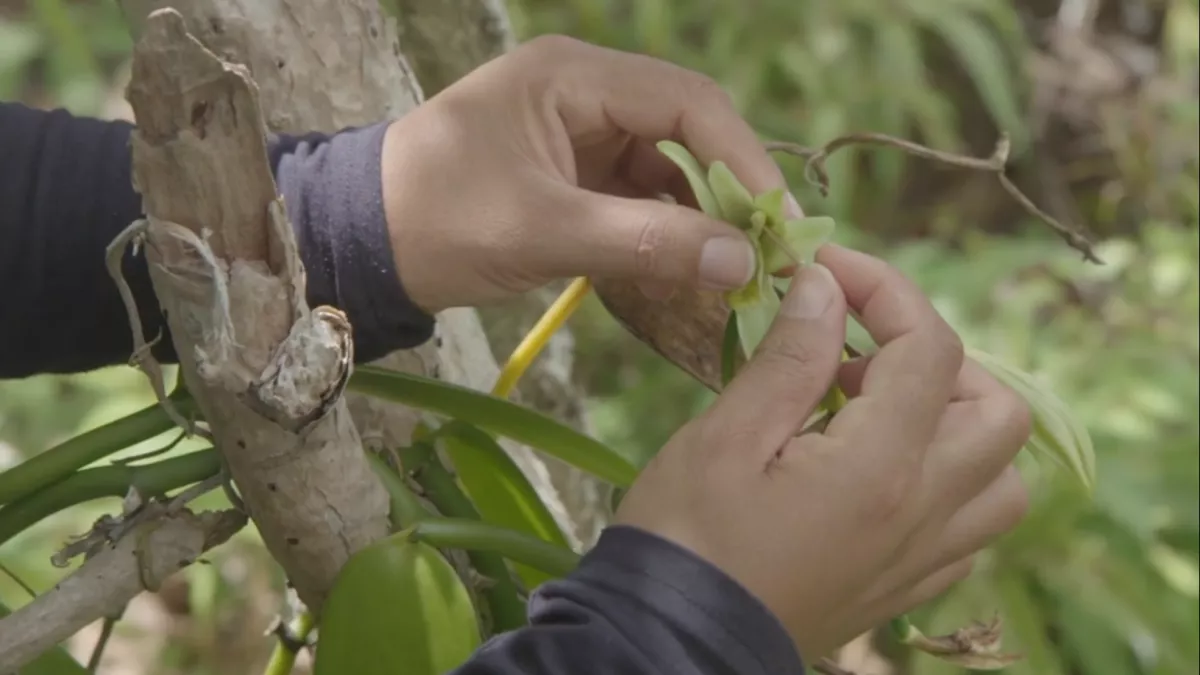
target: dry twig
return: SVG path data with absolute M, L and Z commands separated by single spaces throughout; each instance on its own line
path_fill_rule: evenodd
M 806 159 L 805 177 L 820 190 L 822 195 L 828 195 L 829 179 L 824 167 L 828 157 L 841 148 L 856 145 L 879 145 L 895 148 L 920 158 L 956 167 L 993 173 L 1004 190 L 1018 202 L 1027 212 L 1043 221 L 1072 248 L 1080 252 L 1086 260 L 1098 264 L 1104 264 L 1095 252 L 1092 244 L 1084 234 L 1062 223 L 1036 205 L 1013 184 L 1006 174 L 1010 144 L 1007 136 L 1002 134 L 990 158 L 978 158 L 939 151 L 908 141 L 879 133 L 863 132 L 840 137 L 816 149 L 788 142 L 775 141 L 764 143 L 768 152 L 782 152 Z

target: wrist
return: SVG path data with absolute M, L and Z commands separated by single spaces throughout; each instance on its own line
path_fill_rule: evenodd
M 424 270 L 428 252 L 423 250 L 429 244 L 414 236 L 414 229 L 410 224 L 413 218 L 424 217 L 419 213 L 422 193 L 427 192 L 427 186 L 423 184 L 429 178 L 411 161 L 419 149 L 412 146 L 420 140 L 410 129 L 414 112 L 388 123 L 382 139 L 379 166 L 381 189 L 381 203 L 397 280 L 404 289 L 409 300 L 416 309 L 431 317 L 444 308 L 438 305 L 433 287 L 425 281 L 428 277 Z

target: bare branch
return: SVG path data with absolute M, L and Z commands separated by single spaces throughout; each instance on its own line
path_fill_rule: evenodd
M 234 511 L 194 513 L 183 509 L 173 509 L 164 504 L 154 503 L 157 517 L 143 520 L 116 543 L 103 546 L 94 556 L 50 590 L 0 621 L 0 673 L 12 673 L 48 649 L 66 639 L 99 617 L 114 616 L 135 596 L 143 590 L 155 590 L 168 577 L 196 560 L 204 552 L 225 542 L 246 523 L 245 516 Z

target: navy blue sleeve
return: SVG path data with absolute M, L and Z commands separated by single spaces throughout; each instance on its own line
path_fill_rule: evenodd
M 127 361 L 132 351 L 131 331 L 118 292 L 105 267 L 105 248 L 119 232 L 142 215 L 140 198 L 131 185 L 130 123 L 76 117 L 63 110 L 43 111 L 12 103 L 0 103 L 0 289 L 0 380 L 44 373 L 80 372 Z M 346 312 L 355 331 L 356 359 L 362 363 L 429 340 L 435 321 L 408 300 L 395 270 L 382 204 L 379 164 L 385 123 L 337 133 L 271 137 L 268 148 L 273 171 L 295 230 L 306 271 L 309 305 L 329 304 Z M 165 363 L 176 360 L 165 322 L 153 291 L 144 256 L 125 255 L 124 272 L 139 307 L 147 341 L 163 334 L 153 353 Z
M 722 571 L 678 545 L 644 531 L 626 526 L 609 526 L 572 575 L 539 587 L 529 600 L 529 627 L 494 637 L 475 654 L 471 660 L 449 675 L 803 675 L 804 667 L 787 632 L 762 603 Z

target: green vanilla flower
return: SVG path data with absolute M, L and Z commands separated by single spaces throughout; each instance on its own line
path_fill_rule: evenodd
M 764 337 L 780 307 L 780 295 L 770 276 L 788 267 L 811 263 L 818 248 L 829 240 L 834 231 L 834 220 L 828 217 L 786 218 L 784 211 L 785 191 L 776 188 L 754 197 L 725 164 L 718 160 L 705 169 L 685 147 L 672 141 L 663 141 L 657 144 L 658 149 L 682 170 L 703 212 L 712 217 L 731 224 L 746 233 L 755 251 L 756 269 L 751 281 L 743 287 L 726 293 L 725 298 L 734 314 L 739 341 L 746 356 L 751 356 Z

